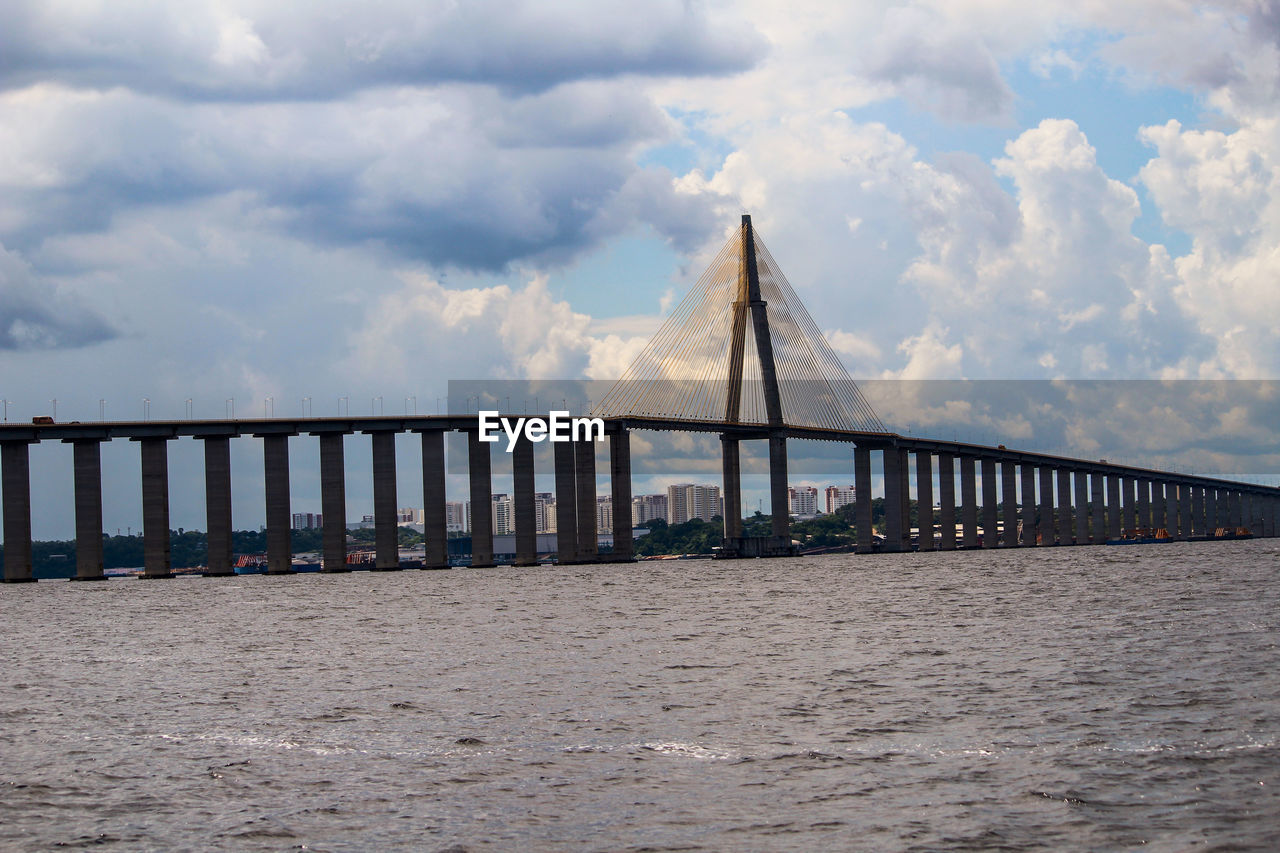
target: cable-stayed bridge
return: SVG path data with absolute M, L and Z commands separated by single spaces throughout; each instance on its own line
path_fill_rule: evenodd
M 1157 531 L 1174 540 L 1237 534 L 1275 537 L 1280 490 L 1249 483 L 973 444 L 905 436 L 887 430 L 849 376 L 744 215 L 741 226 L 630 368 L 593 410 L 604 422 L 613 513 L 613 552 L 600 555 L 596 535 L 597 448 L 591 440 L 553 444 L 558 560 L 563 563 L 631 560 L 631 433 L 638 430 L 703 432 L 720 435 L 725 509 L 724 557 L 785 556 L 794 553 L 789 519 L 787 446 L 793 440 L 843 442 L 851 447 L 858 551 L 872 551 L 872 454 L 881 454 L 885 519 L 880 550 L 901 551 L 910 548 L 909 494 L 915 478 L 921 550 L 1093 544 Z M 30 444 L 48 441 L 72 445 L 77 580 L 102 579 L 103 561 L 101 445 L 116 438 L 136 441 L 140 448 L 145 578 L 171 577 L 169 510 L 168 442 L 187 436 L 203 441 L 209 576 L 233 574 L 231 440 L 254 437 L 263 443 L 268 574 L 292 573 L 289 438 L 308 434 L 318 440 L 323 528 L 323 571 L 347 571 L 345 437 L 368 434 L 372 452 L 376 570 L 398 570 L 396 434 L 420 434 L 427 568 L 447 567 L 445 434 L 458 431 L 467 437 L 467 477 L 473 507 L 492 497 L 491 444 L 482 441 L 476 414 L 454 415 L 5 424 L 0 429 L 5 582 L 30 581 L 32 577 Z M 772 529 L 768 537 L 743 537 L 740 442 L 768 441 Z M 523 437 L 512 446 L 516 566 L 536 563 L 533 444 Z M 495 564 L 491 515 L 472 512 L 472 566 Z

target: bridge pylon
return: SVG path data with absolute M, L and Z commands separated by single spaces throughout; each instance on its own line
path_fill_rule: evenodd
M 743 537 L 740 492 L 740 429 L 722 435 L 725 506 L 724 556 L 773 556 L 794 553 L 790 537 L 786 428 L 800 426 L 844 432 L 887 433 L 884 426 L 863 396 L 756 234 L 747 214 L 692 289 L 592 413 L 607 417 L 713 422 L 761 427 L 756 437 L 769 440 L 772 523 L 769 537 Z

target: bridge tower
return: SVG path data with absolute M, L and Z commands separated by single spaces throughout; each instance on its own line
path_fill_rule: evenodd
M 593 413 L 607 417 L 664 422 L 664 428 L 680 429 L 679 423 L 700 422 L 721 425 L 724 501 L 724 556 L 779 556 L 794 553 L 790 534 L 787 447 L 788 428 L 800 427 L 884 435 L 885 428 L 861 394 L 756 233 L 750 216 L 744 214 L 738 227 L 692 289 Z M 740 441 L 768 440 L 772 529 L 767 537 L 743 537 Z

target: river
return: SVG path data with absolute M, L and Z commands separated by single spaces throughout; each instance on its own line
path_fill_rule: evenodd
M 5 647 L 0 673 L 0 848 L 299 850 L 820 850 L 1273 848 L 1280 825 L 1280 540 L 748 561 L 670 561 L 628 565 L 76 583 L 55 581 L 0 587 Z

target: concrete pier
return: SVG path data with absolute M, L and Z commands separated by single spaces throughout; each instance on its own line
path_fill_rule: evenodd
M 1088 490 L 1088 473 L 1076 469 L 1073 473 L 1074 495 L 1075 529 L 1074 541 L 1076 545 L 1086 545 L 1091 541 L 1089 525 L 1089 514 L 1090 504 Z
M 1126 476 L 1120 478 L 1121 488 L 1122 535 L 1132 535 L 1137 526 L 1136 487 L 1135 478 Z
M 1090 540 L 1092 544 L 1104 544 L 1107 539 L 1107 519 L 1104 498 L 1106 476 L 1096 472 L 1090 475 L 1090 501 L 1091 523 Z
M 790 525 L 788 472 L 786 439 L 784 435 L 774 434 L 769 436 L 769 460 L 772 534 L 776 539 L 789 545 L 791 540 Z
M 872 520 L 872 484 L 870 449 L 864 446 L 857 446 L 854 451 L 855 521 L 856 529 L 857 553 L 870 553 L 873 549 Z
M 1197 536 L 1206 535 L 1207 529 L 1205 489 L 1193 485 L 1190 489 L 1191 511 L 1191 527 L 1192 535 Z
M 960 457 L 961 505 L 962 542 L 965 549 L 974 549 L 978 547 L 978 519 L 975 457 L 965 455 Z
M 172 574 L 169 520 L 169 490 L 167 460 L 167 438 L 159 437 L 140 438 L 143 524 L 144 550 L 144 569 L 139 578 L 172 578 Z
M 34 582 L 32 559 L 29 448 L 27 441 L 6 441 L 0 444 L 0 476 L 3 507 L 4 555 L 4 582 Z
M 633 560 L 634 546 L 632 536 L 633 523 L 631 514 L 632 498 L 630 444 L 628 430 L 620 428 L 610 436 L 610 480 L 613 522 L 613 537 L 614 541 L 612 560 L 620 562 Z M 737 512 L 739 536 L 741 532 L 740 491 Z
M 895 448 L 885 448 L 883 455 L 884 502 L 885 518 L 885 537 L 882 549 L 887 552 L 900 552 L 905 550 L 904 543 L 907 534 L 908 524 L 901 511 L 902 501 L 901 494 L 903 481 L 902 472 L 902 454 Z
M 1053 469 L 1043 465 L 1038 468 L 1039 521 L 1037 530 L 1040 546 L 1051 546 L 1057 544 L 1055 535 L 1053 495 Z
M 940 532 L 939 549 L 949 551 L 957 549 L 956 532 L 957 516 L 955 486 L 954 455 L 947 453 L 938 453 L 939 483 L 939 524 Z
M 537 564 L 537 545 L 535 483 L 535 460 L 533 443 L 521 436 L 517 441 L 512 451 L 513 483 L 513 506 L 516 537 L 516 553 L 514 565 L 527 567 Z
M 1217 530 L 1222 526 L 1219 516 L 1218 496 L 1216 488 L 1207 488 L 1203 490 L 1205 510 L 1204 509 L 1206 533 L 1210 535 L 1216 535 Z
M 1057 523 L 1058 545 L 1075 545 L 1075 531 L 1072 514 L 1071 471 L 1065 468 L 1056 469 L 1058 510 Z
M 374 514 L 375 518 L 375 571 L 400 570 L 398 534 L 398 496 L 396 462 L 395 431 L 371 431 Z
M 203 439 L 204 449 L 207 537 L 206 576 L 234 576 L 234 568 L 230 443 L 227 436 L 211 436 Z
M 1167 504 L 1165 493 L 1165 483 L 1161 481 L 1151 481 L 1151 526 L 1155 532 L 1161 529 L 1169 530 L 1166 515 Z
M 1144 532 L 1149 532 L 1152 525 L 1151 500 L 1151 482 L 1143 478 L 1135 479 L 1136 497 L 1135 505 L 1136 509 L 1135 529 Z
M 467 430 L 469 485 L 471 510 L 472 568 L 486 568 L 494 566 L 492 492 L 490 444 L 480 441 L 478 430 Z
M 1186 483 L 1179 483 L 1177 487 L 1177 523 L 1179 539 L 1186 539 L 1192 535 L 1191 489 Z
M 262 436 L 264 453 L 264 481 L 267 553 L 267 573 L 273 575 L 293 573 L 292 562 L 290 498 L 288 442 L 289 433 L 271 433 Z
M 1018 543 L 1017 531 L 1018 527 L 1017 480 L 1016 466 L 1007 460 L 1000 462 L 1001 474 L 1002 510 L 1004 528 L 1002 539 L 1003 547 L 1016 547 Z
M 983 533 L 982 547 L 989 549 L 998 547 L 999 543 L 998 527 L 999 523 L 997 493 L 996 464 L 994 459 L 984 458 L 980 462 L 980 469 L 982 484 L 982 508 L 981 513 Z
M 104 580 L 102 500 L 100 451 L 102 442 L 97 439 L 73 440 L 74 501 L 76 536 L 76 574 L 74 580 Z
M 598 558 L 595 443 L 591 441 L 577 441 L 572 444 L 574 449 L 575 477 L 575 490 L 577 505 L 577 558 L 579 562 L 596 562 Z
M 577 562 L 577 510 L 574 450 L 572 444 L 564 442 L 553 443 L 555 479 L 557 539 L 559 565 L 565 565 Z
M 916 451 L 916 479 L 918 526 L 919 533 L 918 546 L 919 551 L 932 551 L 936 549 L 934 531 L 932 455 L 927 451 Z
M 322 525 L 322 572 L 348 572 L 346 538 L 345 455 L 345 431 L 323 432 L 319 436 Z
M 1121 535 L 1121 484 L 1119 476 L 1112 474 L 1106 476 L 1107 498 L 1107 539 L 1118 539 Z
M 1037 542 L 1038 508 L 1036 500 L 1035 467 L 1023 461 L 1020 466 L 1022 541 L 1022 547 L 1034 547 Z
M 740 468 L 740 444 L 738 439 L 727 436 L 721 436 L 722 462 L 722 483 L 725 513 L 724 518 L 724 536 L 727 539 L 742 537 L 741 477 Z
M 449 567 L 447 547 L 446 490 L 446 469 L 444 430 L 427 430 L 421 432 L 424 508 L 425 569 L 440 569 Z

